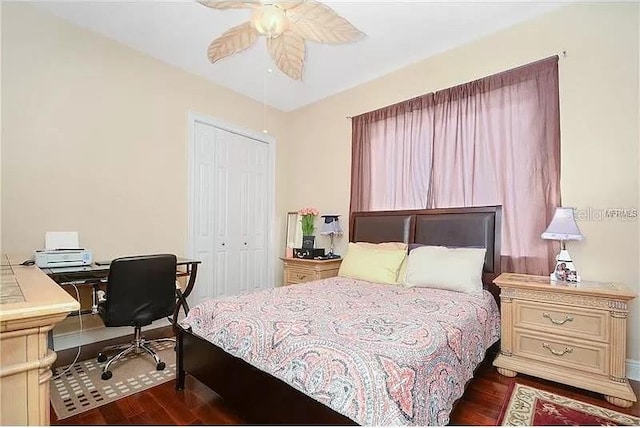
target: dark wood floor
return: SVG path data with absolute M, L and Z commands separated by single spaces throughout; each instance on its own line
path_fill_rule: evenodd
M 174 388 L 174 382 L 168 382 L 136 394 L 61 421 L 57 420 L 52 408 L 52 424 L 63 425 L 137 425 L 141 424 L 162 425 L 194 425 L 241 424 L 245 423 L 240 416 L 225 406 L 224 402 L 215 393 L 195 379 L 188 376 L 185 390 L 177 392 Z M 463 397 L 458 401 L 451 415 L 451 425 L 495 425 L 509 386 L 514 380 L 520 383 L 625 413 L 640 417 L 640 406 L 637 402 L 632 408 L 622 409 L 611 405 L 604 400 L 601 395 L 526 376 L 520 375 L 513 379 L 500 376 L 491 365 L 492 358 L 487 358 L 479 368 L 474 378 L 469 384 Z M 640 397 L 640 382 L 631 381 L 636 394 Z

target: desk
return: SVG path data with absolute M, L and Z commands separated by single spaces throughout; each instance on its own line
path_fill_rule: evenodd
M 85 266 L 69 267 L 43 268 L 42 271 L 57 283 L 61 285 L 67 284 L 96 286 L 106 282 L 108 276 L 110 264 L 94 264 Z M 180 309 L 181 307 L 186 315 L 189 311 L 189 307 L 186 299 L 191 293 L 195 284 L 197 273 L 197 268 L 201 261 L 197 260 L 182 258 L 178 258 L 177 261 L 178 270 L 177 277 L 188 277 L 187 285 L 184 291 L 177 289 L 177 304 L 172 319 L 174 326 L 177 321 Z M 97 304 L 94 292 L 94 298 L 93 307 L 97 309 Z M 182 268 L 186 270 L 179 270 Z
M 47 334 L 56 324 L 64 319 L 68 313 L 79 309 L 79 304 L 36 267 L 13 265 L 4 256 L 1 265 L 0 287 L 3 291 L 0 305 L 0 425 L 49 425 L 50 418 L 49 395 L 49 381 L 52 375 L 50 368 L 56 358 L 56 353 L 47 347 Z

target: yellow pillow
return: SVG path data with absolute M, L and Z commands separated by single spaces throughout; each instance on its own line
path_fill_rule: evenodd
M 408 254 L 403 261 L 400 268 L 398 272 L 397 281 L 397 283 L 401 285 L 405 285 L 406 276 L 407 272 L 408 260 Z
M 388 250 L 391 249 L 401 249 L 407 251 L 407 255 L 408 253 L 408 244 L 403 242 L 388 242 L 380 243 L 358 242 L 354 244 L 367 248 L 375 248 Z M 406 277 L 408 254 L 403 261 L 397 275 L 396 282 L 398 284 L 404 285 Z
M 363 280 L 372 282 L 388 284 L 398 284 L 397 279 L 399 269 L 407 254 L 406 249 L 390 249 L 360 245 L 356 243 L 349 243 L 348 250 L 342 261 L 338 274 L 340 276 Z
M 401 242 L 389 242 L 377 243 L 361 242 L 357 242 L 353 244 L 363 247 L 368 248 L 374 248 L 388 250 L 392 250 L 401 249 L 406 251 L 408 247 L 408 244 Z

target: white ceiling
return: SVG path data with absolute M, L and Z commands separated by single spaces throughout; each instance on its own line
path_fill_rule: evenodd
M 562 3 L 512 2 L 449 2 L 405 1 L 387 2 L 373 1 L 325 2 L 368 36 L 362 40 L 350 45 L 325 45 L 307 42 L 307 54 L 302 82 L 290 80 L 274 66 L 266 50 L 264 39 L 246 51 L 212 65 L 207 61 L 206 52 L 209 42 L 228 29 L 249 19 L 250 10 L 214 10 L 189 0 L 166 2 L 140 0 L 124 2 L 107 1 L 48 2 L 35 4 L 57 16 L 97 32 L 172 65 L 204 77 L 219 84 L 284 111 L 291 111 L 341 91 L 358 85 L 425 58 L 539 15 L 558 7 Z

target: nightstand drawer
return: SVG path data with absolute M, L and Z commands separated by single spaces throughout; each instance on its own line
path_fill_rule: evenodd
M 342 259 L 338 258 L 324 260 L 306 259 L 282 258 L 284 265 L 284 284 L 286 285 L 303 283 L 333 277 L 337 275 Z
M 316 278 L 315 272 L 313 270 L 297 269 L 287 269 L 286 283 L 290 284 L 307 282 L 315 280 Z
M 521 331 L 515 330 L 514 355 L 525 357 L 549 363 L 554 366 L 561 366 L 604 375 L 608 374 L 608 358 L 609 348 L 607 344 L 580 342 L 551 335 L 546 335 L 525 330 Z
M 553 334 L 606 342 L 609 337 L 609 322 L 608 312 L 600 310 L 537 303 L 526 301 L 514 301 L 514 319 L 515 327 L 531 329 Z

